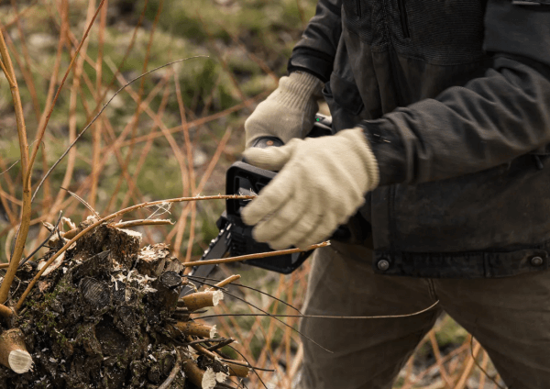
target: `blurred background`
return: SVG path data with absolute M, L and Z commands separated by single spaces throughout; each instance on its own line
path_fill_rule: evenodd
M 32 176 L 33 191 L 45 174 L 117 90 L 142 73 L 176 60 L 202 56 L 165 67 L 132 83 L 119 94 L 62 160 L 38 191 L 33 204 L 32 224 L 26 252 L 30 253 L 47 234 L 42 222 L 54 223 L 60 210 L 76 224 L 85 219 L 91 212 L 63 187 L 75 193 L 103 216 L 133 204 L 183 196 L 224 194 L 225 169 L 239 158 L 244 148 L 244 121 L 258 103 L 276 87 L 278 78 L 286 73 L 286 65 L 293 46 L 315 10 L 315 0 L 188 0 L 182 1 L 170 0 L 59 0 L 17 1 L 0 1 L 0 22 L 17 73 L 30 143 L 47 121 L 46 132 Z M 423 341 L 400 375 L 395 388 L 496 388 L 497 384 L 480 371 L 478 364 L 492 377 L 497 376 L 485 352 L 450 317 L 443 317 Z M 223 335 L 237 339 L 242 353 L 253 364 L 273 371 L 259 371 L 243 384 L 250 388 L 289 388 L 297 378 L 302 357 L 296 319 L 284 319 L 285 325 L 267 317 L 222 317 L 213 320 Z M 21 202 L 21 181 L 17 132 L 9 85 L 2 74 L 0 78 L 0 262 L 8 261 L 19 218 Z M 173 255 L 184 261 L 198 259 L 218 231 L 215 223 L 225 206 L 222 199 L 178 204 L 168 210 L 174 226 L 142 227 L 144 243 L 169 242 Z M 309 265 L 286 277 L 242 265 L 220 266 L 218 278 L 235 273 L 243 275 L 242 284 L 259 289 L 298 308 L 303 302 Z M 271 313 L 294 313 L 291 308 L 274 299 L 250 290 L 234 288 L 230 292 Z M 236 299 L 229 298 L 216 309 L 217 313 L 259 313 L 256 309 Z M 154 211 L 146 209 L 134 214 L 131 218 L 145 218 Z M 63 84 L 48 122 L 49 111 L 56 92 Z M 80 50 L 71 71 L 66 72 L 79 46 Z

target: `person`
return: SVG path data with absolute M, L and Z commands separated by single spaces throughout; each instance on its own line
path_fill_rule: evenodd
M 319 0 L 316 12 L 289 59 L 289 75 L 281 78 L 277 89 L 256 108 L 245 124 L 247 148 L 245 158 L 256 166 L 280 172 L 242 212 L 243 221 L 254 226 L 254 238 L 278 249 L 294 246 L 302 248 L 327 239 L 340 224 L 349 227 L 350 238 L 315 251 L 306 298 L 305 314 L 344 315 L 394 315 L 419 311 L 437 302 L 437 306 L 420 314 L 398 319 L 362 320 L 303 319 L 301 326 L 303 332 L 333 352 L 328 354 L 306 340 L 301 389 L 367 389 L 390 388 L 401 367 L 444 310 L 480 341 L 509 388 L 541 389 L 550 387 L 550 81 L 550 0 Z M 312 126 L 321 89 L 331 111 L 334 136 L 303 139 Z M 267 136 L 280 138 L 286 145 L 262 149 L 250 147 L 257 139 Z

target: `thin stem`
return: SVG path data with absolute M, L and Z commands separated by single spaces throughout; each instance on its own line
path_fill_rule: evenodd
M 10 27 L 18 21 L 18 19 L 22 19 L 22 17 L 26 15 L 37 3 L 38 2 L 37 0 L 33 0 L 31 4 L 30 4 L 22 11 L 17 13 L 11 21 L 4 25 L 5 30 L 6 29 Z
M 4 61 L 0 61 L 0 66 L 4 73 L 7 80 L 10 85 L 10 86 L 14 84 L 14 80 L 11 77 L 10 73 L 6 67 L 4 63 Z M 2 35 L 2 40 L 3 38 L 3 33 Z
M 80 50 L 80 54 L 76 60 L 73 70 L 73 78 L 70 88 L 68 112 L 68 138 L 69 143 L 73 142 L 76 137 L 77 131 L 77 113 L 78 93 L 81 88 L 82 75 L 89 41 L 84 38 L 77 49 Z M 72 180 L 76 161 L 76 149 L 72 149 L 68 155 L 67 162 L 62 180 L 61 187 L 68 187 Z M 84 33 L 86 35 L 99 11 L 99 9 L 94 11 L 95 5 L 95 1 L 89 1 L 86 15 L 86 19 L 84 24 L 87 28 Z M 59 205 L 63 200 L 65 196 L 65 192 L 59 191 L 53 203 L 52 210 L 58 209 Z M 66 12 L 64 16 L 69 16 Z
M 215 285 L 213 285 L 217 288 L 222 288 L 229 284 L 234 283 L 232 282 L 236 281 L 241 278 L 241 276 L 237 274 L 235 274 L 221 281 Z
M 249 286 L 241 284 L 232 284 L 229 286 L 234 286 L 251 290 L 257 292 L 261 294 L 269 297 L 277 301 L 301 314 L 300 310 L 288 303 L 283 300 L 276 297 L 270 294 Z M 210 284 L 204 281 L 205 280 L 213 281 L 215 282 L 219 280 L 198 276 L 187 275 L 186 277 L 192 280 L 196 280 L 204 285 L 212 287 L 221 289 L 225 291 L 226 290 L 216 284 Z
M 40 108 L 36 91 L 35 83 L 31 71 L 31 61 L 30 57 L 24 32 L 23 31 L 21 20 L 18 13 L 17 2 L 16 0 L 11 0 L 12 7 L 16 14 L 15 18 L 16 24 L 20 39 L 19 45 L 22 51 L 25 64 L 24 67 L 20 62 L 16 50 L 13 50 L 14 56 L 23 76 L 30 95 L 37 120 L 40 118 Z M 10 41 L 8 35 L 8 42 Z
M 37 141 L 32 153 L 30 160 L 30 166 L 32 167 L 36 158 L 39 148 L 44 136 L 47 125 L 52 114 L 56 103 L 61 91 L 68 76 L 75 63 L 75 61 L 94 23 L 96 18 L 105 2 L 105 0 L 101 0 L 101 2 L 98 7 L 90 22 L 78 47 L 74 54 L 63 78 L 59 86 L 55 95 L 49 111 L 44 122 L 43 126 L 38 131 L 36 139 Z M 30 179 L 31 172 L 25 172 L 26 176 Z
M 103 64 L 104 38 L 106 27 L 108 2 L 107 5 L 101 9 L 100 22 L 98 33 L 98 52 L 95 65 L 96 79 L 96 97 L 95 95 L 96 110 L 101 105 L 101 94 L 103 74 Z M 100 158 L 101 146 L 102 120 L 98 121 L 92 136 L 92 169 L 91 174 L 92 180 L 89 197 L 90 206 L 94 209 L 96 201 L 99 177 L 99 169 L 98 162 Z
M 100 214 L 87 202 L 82 198 L 75 193 L 61 186 L 60 188 L 65 191 L 69 193 L 70 195 L 76 199 L 88 209 L 95 217 L 99 219 L 100 218 Z
M 5 170 L 1 172 L 0 171 L 0 176 L 6 173 L 10 170 L 18 163 L 19 163 L 19 160 L 16 161 L 10 166 Z
M 15 73 L 2 31 L 0 31 L 0 53 L 2 57 L 0 62 L 10 85 L 11 92 L 14 104 L 19 142 L 20 149 L 23 193 L 22 196 L 23 203 L 21 217 L 21 221 L 15 244 L 14 251 L 8 269 L 0 287 L 0 303 L 4 303 L 8 299 L 9 290 L 13 281 L 18 266 L 22 256 L 30 225 L 31 213 L 31 197 L 30 174 L 29 154 L 27 135 L 22 105 Z
M 128 228 L 140 226 L 152 226 L 167 225 L 171 225 L 175 224 L 170 220 L 164 219 L 142 219 L 140 220 L 135 220 L 123 222 L 118 223 L 113 225 L 113 227 L 118 228 Z
M 209 351 L 215 352 L 220 349 L 227 346 L 235 341 L 236 340 L 231 338 L 229 339 L 225 339 L 224 341 L 217 343 L 219 344 L 211 345 L 211 346 L 207 348 Z
M 48 119 L 47 113 L 53 108 L 53 99 L 55 94 L 55 90 L 58 80 L 64 46 L 66 41 L 67 31 L 69 27 L 68 15 L 68 5 L 67 0 L 62 0 L 60 6 L 61 24 L 59 37 L 53 70 L 49 79 L 49 84 L 45 102 L 45 106 L 39 121 L 37 128 L 44 128 Z M 51 208 L 52 203 L 51 188 L 50 183 L 47 183 L 44 192 L 42 208 L 42 213 L 46 215 Z M 44 148 L 42 154 L 43 165 L 42 170 L 47 171 L 47 160 Z
M 248 314 L 244 313 L 240 314 L 219 314 L 196 317 L 193 319 L 202 319 L 218 317 L 226 317 L 230 316 L 237 317 L 277 317 L 300 318 L 327 319 L 361 320 L 372 319 L 388 319 L 403 318 L 415 316 L 422 314 L 432 309 L 439 304 L 439 300 L 428 307 L 416 312 L 406 314 L 386 315 L 364 316 L 351 316 L 329 315 L 318 315 L 296 314 L 273 314 L 269 313 L 257 314 Z
M 145 78 L 141 78 L 138 94 L 138 100 L 133 117 L 130 122 L 131 130 L 131 140 L 135 139 L 137 133 L 139 118 L 141 114 L 141 107 L 144 92 Z M 142 66 L 142 72 L 145 73 L 148 67 L 154 35 L 158 24 L 164 1 L 160 0 L 153 24 L 149 34 L 149 39 L 144 60 Z M 135 142 L 132 142 L 126 153 L 122 168 L 124 172 L 124 176 L 128 176 L 127 185 L 128 183 L 128 193 L 134 192 L 135 187 L 127 170 L 135 148 Z M 185 196 L 187 194 L 181 194 Z
M 472 335 L 470 338 L 470 346 L 469 348 L 471 357 L 476 365 L 483 373 L 483 374 L 493 382 L 494 382 L 496 386 L 500 389 L 507 389 L 507 387 L 503 386 L 502 386 L 497 382 L 496 377 L 491 376 L 479 363 L 477 359 L 476 355 L 474 355 L 473 345 L 473 341 L 474 337 Z
M 46 245 L 52 236 L 58 231 L 58 227 L 61 221 L 63 213 L 61 210 L 57 221 L 55 225 L 53 230 L 52 230 L 47 238 L 30 254 L 22 261 L 21 261 L 19 266 L 23 265 L 45 245 Z
M 237 353 L 250 365 L 251 365 L 247 358 L 238 350 L 234 347 L 230 345 L 228 346 L 230 348 Z M 267 389 L 268 387 L 267 386 L 262 379 L 256 369 L 252 368 L 252 369 L 264 387 L 265 388 Z
M 246 108 L 247 104 L 261 100 L 267 96 L 269 93 L 264 91 L 242 103 L 237 104 L 231 107 L 208 116 L 196 119 L 188 123 L 188 129 L 201 126 L 227 116 L 233 113 L 241 110 Z M 147 135 L 144 135 L 139 137 L 134 140 L 136 142 L 141 142 L 160 137 L 164 135 L 162 132 L 158 132 Z M 167 130 L 171 133 L 175 133 L 181 131 L 181 125 L 177 126 Z M 120 144 L 120 147 L 124 147 L 128 146 L 132 142 L 127 141 Z
M 270 314 L 270 313 L 242 298 L 230 293 L 226 291 L 225 294 L 236 299 L 261 312 L 264 315 L 257 315 L 260 316 L 265 316 L 273 318 L 284 326 L 291 329 L 302 336 L 305 339 L 311 342 L 325 351 L 329 353 L 333 353 L 334 352 L 324 347 L 320 344 L 300 331 L 294 328 L 278 318 L 279 315 Z M 203 316 L 196 319 L 202 318 L 209 317 L 207 316 Z M 214 317 L 217 315 L 208 315 Z M 224 314 L 219 316 L 225 316 Z M 254 313 L 250 315 L 255 315 Z M 232 314 L 227 314 L 230 315 Z
M 274 369 L 261 368 L 250 365 L 248 362 L 246 363 L 239 362 L 235 360 L 225 359 L 222 358 L 221 361 L 227 363 L 231 363 L 236 365 L 245 367 L 262 371 L 272 372 L 276 372 L 275 371 Z
M 196 192 L 195 172 L 193 160 L 193 146 L 191 142 L 186 116 L 185 106 L 181 94 L 180 85 L 177 74 L 178 73 L 174 73 L 174 81 L 176 94 L 180 115 L 186 150 L 188 173 L 187 175 L 188 179 L 188 187 L 193 196 L 201 192 Z M 196 207 L 194 202 L 191 206 L 191 216 L 190 231 L 188 240 L 187 251 L 185 258 L 183 262 L 189 262 L 191 258 L 193 242 L 194 240 L 196 216 Z M 175 248 L 175 252 L 179 252 L 181 245 L 181 239 L 176 241 Z

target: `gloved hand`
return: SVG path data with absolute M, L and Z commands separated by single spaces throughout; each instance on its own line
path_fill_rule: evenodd
M 243 154 L 249 163 L 264 169 L 280 171 L 255 199 L 243 209 L 241 215 L 244 222 L 249 225 L 257 225 L 253 230 L 253 237 L 260 242 L 266 242 L 274 249 L 281 249 L 293 246 L 304 248 L 328 238 L 338 226 L 345 223 L 364 202 L 364 197 L 367 192 L 373 190 L 379 184 L 379 173 L 376 159 L 361 128 L 340 131 L 337 135 L 317 138 L 293 139 L 287 145 L 262 149 L 249 147 Z
M 320 94 L 322 83 L 319 79 L 308 73 L 298 71 L 280 79 L 278 88 L 264 101 L 258 105 L 254 111 L 245 122 L 246 142 L 246 148 L 250 147 L 257 138 L 269 136 L 281 139 L 286 144 L 291 138 L 303 138 L 312 129 L 315 116 L 318 110 L 318 106 L 315 96 Z

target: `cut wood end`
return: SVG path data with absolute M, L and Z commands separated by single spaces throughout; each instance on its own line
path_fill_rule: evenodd
M 217 333 L 217 329 L 215 324 L 214 327 L 213 325 L 210 331 L 210 336 L 208 337 L 213 338 L 214 338 Z
M 33 362 L 31 355 L 27 351 L 21 350 L 14 350 L 9 353 L 8 362 L 11 369 L 15 372 L 19 374 L 23 374 L 27 372 L 31 369 Z
M 223 298 L 223 291 L 208 291 L 204 292 L 192 293 L 185 296 L 181 299 L 184 303 L 187 308 L 191 311 L 217 305 Z
M 246 378 L 248 376 L 250 369 L 246 366 L 245 366 L 238 364 L 229 362 L 225 362 L 225 363 L 228 368 L 229 374 L 230 376 L 234 376 L 242 378 Z
M 202 388 L 203 389 L 213 389 L 216 385 L 217 384 L 216 375 L 212 368 L 207 368 L 203 376 L 201 384 Z
M 222 291 L 220 290 L 213 292 L 213 297 L 212 302 L 213 300 L 213 306 L 217 306 L 222 299 L 223 301 L 224 296 Z
M 139 239 L 141 242 L 142 236 L 143 235 L 139 232 L 134 230 L 126 229 L 121 229 L 119 230 L 130 236 Z
M 227 379 L 228 375 L 222 372 L 217 372 L 216 375 L 216 380 L 218 383 L 222 383 Z

